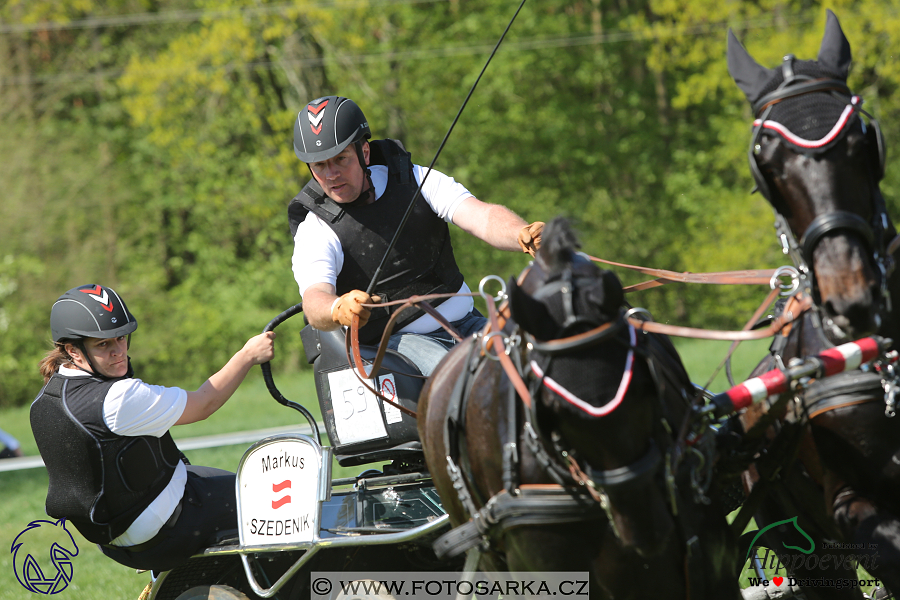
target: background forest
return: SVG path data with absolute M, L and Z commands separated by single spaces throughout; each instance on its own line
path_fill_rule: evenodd
M 41 387 L 36 364 L 49 347 L 49 306 L 65 290 L 84 283 L 103 283 L 120 291 L 141 323 L 130 352 L 142 379 L 171 384 L 212 372 L 271 318 L 300 299 L 289 267 L 292 248 L 285 208 L 310 175 L 292 153 L 292 122 L 306 101 L 328 93 L 349 96 L 361 105 L 376 136 L 402 139 L 418 164 L 429 164 L 471 85 L 519 3 L 499 0 L 6 0 L 0 11 L 0 407 L 27 404 Z M 532 222 L 563 214 L 575 218 L 586 252 L 609 260 L 693 272 L 774 267 L 784 263 L 773 231 L 771 209 L 752 187 L 746 156 L 751 117 L 749 107 L 725 69 L 726 32 L 730 26 L 761 64 L 774 67 L 788 51 L 803 59 L 817 56 L 827 8 L 834 9 L 853 48 L 851 86 L 880 121 L 888 141 L 889 163 L 882 189 L 896 217 L 899 176 L 889 160 L 900 122 L 900 60 L 900 0 L 814 2 L 810 0 L 528 0 L 435 164 L 485 201 L 504 204 Z M 629 297 L 662 321 L 711 328 L 738 328 L 766 294 L 759 288 L 670 285 Z M 486 274 L 514 275 L 528 263 L 523 255 L 499 252 L 454 230 L 455 250 L 471 288 Z M 278 370 L 304 367 L 297 324 L 279 329 Z M 627 284 L 643 277 L 620 271 Z

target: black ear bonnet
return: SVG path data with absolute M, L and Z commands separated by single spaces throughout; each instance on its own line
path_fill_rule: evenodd
M 834 14 L 828 10 L 826 29 L 817 60 L 798 60 L 792 55 L 787 55 L 779 68 L 769 69 L 761 66 L 750 56 L 730 30 L 728 42 L 728 68 L 733 78 L 752 105 L 754 115 L 753 134 L 748 154 L 751 171 L 758 189 L 771 203 L 774 199 L 756 160 L 757 146 L 762 135 L 779 135 L 784 143 L 795 152 L 814 155 L 823 153 L 839 142 L 852 128 L 859 127 L 867 137 L 871 151 L 876 183 L 883 177 L 885 166 L 885 144 L 877 121 L 862 109 L 862 99 L 852 94 L 846 83 L 851 61 L 850 46 Z M 868 124 L 861 116 L 868 117 Z

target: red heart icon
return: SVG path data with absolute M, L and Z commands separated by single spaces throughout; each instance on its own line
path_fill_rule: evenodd
M 780 586 L 783 581 L 783 577 L 775 577 L 772 579 L 773 583 L 777 586 Z

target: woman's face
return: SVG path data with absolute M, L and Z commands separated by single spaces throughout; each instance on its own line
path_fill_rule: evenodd
M 127 336 L 121 336 L 114 338 L 101 339 L 95 338 L 85 338 L 84 347 L 93 365 L 101 375 L 111 378 L 123 377 L 128 372 L 128 358 L 127 354 L 128 346 Z M 91 365 L 74 345 L 67 344 L 67 349 L 75 364 L 86 371 L 94 372 Z

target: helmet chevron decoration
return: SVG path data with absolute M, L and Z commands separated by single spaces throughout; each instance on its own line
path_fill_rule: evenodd
M 51 308 L 51 331 L 54 342 L 88 337 L 106 339 L 130 334 L 137 329 L 137 321 L 128 310 L 123 300 L 113 289 L 96 284 L 90 284 L 71 289 L 58 298 Z
M 298 113 L 294 126 L 294 152 L 300 160 L 308 164 L 327 160 L 337 155 L 352 143 L 371 138 L 371 132 L 365 116 L 357 104 L 348 98 L 336 96 L 325 96 L 312 101 Z

